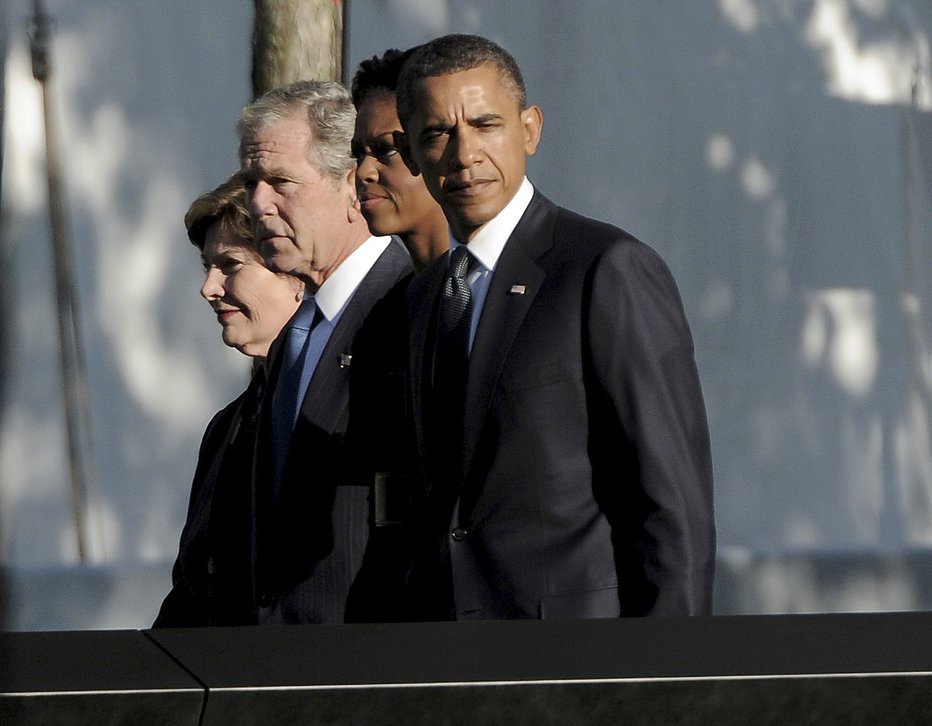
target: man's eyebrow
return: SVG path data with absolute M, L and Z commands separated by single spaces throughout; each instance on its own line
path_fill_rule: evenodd
M 469 118 L 467 122 L 471 125 L 480 125 L 486 123 L 502 120 L 504 117 L 500 114 L 494 113 L 487 113 L 475 117 Z
M 271 163 L 267 165 L 265 161 L 260 159 L 244 167 L 241 166 L 240 175 L 248 179 L 254 180 L 263 177 L 285 177 L 289 176 L 284 169 L 279 163 Z

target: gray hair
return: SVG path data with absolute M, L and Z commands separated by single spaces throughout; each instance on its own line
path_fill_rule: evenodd
M 338 181 L 356 164 L 350 152 L 355 122 L 355 111 L 350 93 L 342 84 L 331 81 L 298 81 L 269 91 L 245 107 L 241 113 L 237 126 L 237 131 L 240 141 L 240 154 L 242 155 L 243 140 L 269 125 L 293 116 L 298 112 L 304 112 L 311 134 L 311 142 L 308 150 L 310 160 L 322 174 Z

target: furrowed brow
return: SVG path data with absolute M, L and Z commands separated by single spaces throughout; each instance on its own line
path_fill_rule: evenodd
M 504 118 L 502 115 L 493 113 L 489 113 L 468 119 L 471 126 L 479 126 L 500 121 Z

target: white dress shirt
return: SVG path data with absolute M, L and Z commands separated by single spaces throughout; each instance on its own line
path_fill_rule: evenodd
M 480 262 L 468 277 L 471 292 L 472 312 L 469 345 L 471 351 L 477 328 L 496 264 L 507 242 L 533 197 L 534 189 L 529 180 L 525 177 L 515 195 L 501 211 L 498 215 L 481 227 L 474 237 L 468 243 L 469 252 Z M 452 237 L 451 232 L 451 251 L 462 243 Z
M 303 401 L 307 388 L 324 350 L 343 312 L 359 285 L 392 240 L 391 236 L 371 237 L 350 254 L 324 282 L 312 296 L 322 317 L 310 334 L 302 371 L 298 400 Z

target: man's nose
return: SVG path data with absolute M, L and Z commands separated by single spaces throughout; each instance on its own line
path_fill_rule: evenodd
M 269 214 L 274 208 L 272 201 L 272 186 L 265 181 L 258 181 L 247 193 L 247 202 L 250 214 L 254 218 L 258 218 Z
M 465 168 L 472 165 L 476 160 L 480 149 L 480 145 L 473 130 L 467 127 L 461 127 L 453 133 L 451 141 L 451 159 L 457 168 Z

